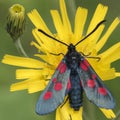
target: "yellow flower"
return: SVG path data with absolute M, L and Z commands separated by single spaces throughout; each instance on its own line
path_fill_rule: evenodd
M 49 78 L 50 79 L 54 72 L 56 68 L 62 59 L 63 55 L 55 56 L 49 53 L 53 53 L 56 54 L 61 53 L 66 54 L 67 50 L 67 47 L 55 41 L 38 31 L 38 29 L 42 29 L 44 31 L 48 34 L 61 41 L 67 44 L 71 43 L 75 44 L 83 38 L 93 30 L 97 24 L 105 18 L 108 8 L 108 7 L 101 4 L 98 5 L 93 16 L 89 26 L 87 30 L 86 34 L 83 34 L 85 22 L 86 22 L 88 12 L 87 9 L 80 7 L 77 8 L 75 18 L 74 25 L 74 29 L 72 30 L 70 22 L 68 17 L 64 0 L 59 0 L 60 2 L 60 6 L 61 16 L 57 10 L 50 10 L 56 31 L 55 35 L 54 33 L 53 35 L 52 33 L 46 25 L 44 21 L 37 11 L 38 10 L 34 10 L 27 14 L 36 28 L 32 31 L 33 34 L 36 39 L 36 42 L 32 41 L 30 45 L 34 45 L 37 48 L 39 52 L 44 52 L 44 54 L 34 54 L 39 58 L 43 60 L 43 61 L 36 59 L 20 57 L 9 55 L 5 55 L 2 61 L 3 63 L 12 65 L 17 66 L 23 67 L 23 69 L 17 69 L 16 72 L 16 79 L 24 80 L 24 81 L 16 83 L 11 86 L 11 91 L 14 91 L 28 89 L 28 93 L 33 93 L 38 91 L 45 90 L 44 89 L 48 83 Z M 91 52 L 90 56 L 96 57 L 100 57 L 99 61 L 95 59 L 87 59 L 90 63 L 91 65 L 98 74 L 102 79 L 103 80 L 109 80 L 120 76 L 120 72 L 116 72 L 115 68 L 111 68 L 111 63 L 119 59 L 120 59 L 120 42 L 114 45 L 102 53 L 99 53 L 99 52 L 105 44 L 113 31 L 117 27 L 120 22 L 119 18 L 115 18 L 108 29 L 103 35 L 101 38 L 101 35 L 105 26 L 103 23 L 95 32 L 82 42 L 76 47 L 77 51 L 83 52 L 86 56 L 87 55 Z M 61 106 L 57 109 L 56 120 L 67 120 L 72 118 L 72 120 L 82 120 L 82 112 L 83 108 L 76 112 L 71 108 L 70 107 L 68 102 L 66 102 L 64 106 Z M 100 107 L 100 110 L 104 113 L 107 118 L 114 118 L 115 116 L 114 112 L 111 110 L 101 109 Z

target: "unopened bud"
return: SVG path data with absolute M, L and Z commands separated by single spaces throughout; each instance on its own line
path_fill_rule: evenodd
M 9 8 L 9 11 L 7 19 L 7 31 L 11 36 L 14 41 L 18 39 L 23 33 L 25 29 L 25 10 L 23 6 L 19 4 L 15 4 Z

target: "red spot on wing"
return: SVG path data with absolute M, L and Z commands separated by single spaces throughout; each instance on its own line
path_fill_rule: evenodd
M 94 88 L 95 86 L 95 81 L 90 79 L 87 81 L 87 86 L 91 88 Z
M 98 90 L 99 93 L 103 95 L 106 95 L 107 94 L 107 90 L 103 87 L 99 87 Z
M 67 85 L 67 86 L 68 91 L 71 87 L 71 83 L 69 78 Z
M 84 59 L 83 62 L 88 68 L 90 65 L 86 59 Z
M 50 91 L 48 91 L 44 94 L 43 99 L 46 100 L 47 100 L 51 98 L 52 96 L 52 92 Z
M 65 72 L 67 67 L 66 64 L 63 64 L 63 65 L 60 70 L 60 73 L 64 73 Z
M 80 67 L 85 71 L 89 70 L 88 69 L 88 67 L 82 62 L 80 62 Z
M 57 68 L 60 72 L 61 74 L 65 72 L 67 67 L 65 63 L 61 62 L 58 66 Z
M 63 63 L 63 62 L 60 62 L 57 68 L 59 71 L 61 67 Z
M 92 74 L 92 79 L 96 79 L 97 77 L 97 75 L 96 74 Z
M 54 90 L 59 91 L 62 89 L 62 83 L 60 82 L 56 82 L 54 85 Z
M 53 78 L 52 81 L 53 82 L 55 83 L 57 79 L 58 78 Z

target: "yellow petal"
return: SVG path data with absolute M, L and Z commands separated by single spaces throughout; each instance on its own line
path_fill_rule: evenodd
M 42 47 L 40 46 L 44 43 L 43 42 L 39 36 L 36 31 L 37 31 L 37 29 L 33 29 L 32 32 L 32 33 L 34 36 L 38 44 L 37 48 L 39 45 L 39 49 L 42 51 L 44 51 L 44 53 L 48 52 L 48 49 L 47 48 L 43 46 Z M 33 41 L 32 44 L 34 44 Z
M 120 72 L 116 72 L 115 75 L 118 77 L 120 77 Z
M 21 79 L 34 78 L 39 78 L 39 79 L 43 78 L 42 70 L 28 69 L 17 69 L 16 72 L 16 79 Z
M 74 39 L 73 43 L 77 43 L 82 37 L 83 32 L 85 23 L 86 22 L 87 14 L 88 13 L 87 9 L 80 7 L 79 6 L 76 12 L 75 19 L 74 27 L 75 25 L 74 30 L 74 35 L 75 39 Z M 79 24 L 78 25 L 78 23 L 79 23 Z
M 54 42 L 55 41 L 45 35 L 37 31 L 39 30 L 35 29 L 33 30 L 33 34 L 39 44 L 44 51 L 53 52 L 55 51 L 55 47 L 52 48 L 54 49 L 50 49 L 53 47 L 51 46 L 56 46 Z M 42 42 L 41 43 L 41 41 L 42 41 Z
M 58 30 L 61 31 L 60 34 L 58 32 L 58 38 L 61 38 L 59 39 L 65 42 L 65 43 L 70 44 L 71 42 L 71 38 L 72 40 L 73 35 L 70 23 L 67 13 L 66 8 L 65 1 L 63 0 L 58 1 L 60 2 L 60 5 L 61 17 L 62 29 Z M 55 19 L 55 16 L 54 17 Z
M 63 22 L 64 30 L 66 33 L 71 33 L 72 32 L 71 27 L 71 26 L 67 13 L 66 9 L 65 0 L 60 0 L 60 8 Z
M 27 80 L 17 83 L 11 85 L 10 90 L 11 91 L 15 91 L 28 89 L 28 92 L 31 93 L 37 92 L 45 89 L 46 85 L 46 81 L 41 79 L 42 80 L 36 79 L 27 79 Z
M 46 84 L 45 80 L 33 80 L 29 82 L 28 85 L 28 92 L 31 93 L 32 93 L 44 90 L 46 86 Z
M 100 109 L 108 119 L 111 119 L 116 117 L 115 113 L 110 109 L 106 109 L 100 108 Z
M 51 65 L 52 65 L 56 68 L 61 61 L 63 57 L 63 55 L 61 55 L 57 56 L 48 54 L 46 55 L 35 54 L 35 56 L 39 57 L 43 60 Z
M 35 29 L 32 30 L 32 33 L 34 36 L 39 45 L 43 44 L 43 42 L 39 36 L 38 33 L 39 35 L 38 31 L 39 30 L 35 28 Z
M 58 54 L 59 51 L 59 53 L 63 52 L 64 53 L 64 51 L 61 51 L 65 48 L 67 47 L 63 45 L 62 45 L 58 42 L 52 39 L 40 32 L 39 33 L 37 29 L 34 29 L 33 31 L 33 35 L 34 35 L 37 41 L 43 50 L 48 52 L 51 53 Z M 54 37 L 56 36 L 50 35 Z
M 49 59 L 47 55 L 43 54 L 45 55 L 41 54 L 37 54 L 33 55 L 36 56 L 40 58 L 44 61 L 49 63 L 51 61 L 47 60 Z
M 52 49 L 51 50 L 51 46 L 56 46 L 57 43 L 54 43 L 54 40 L 53 40 L 42 33 L 38 31 L 39 28 L 46 32 L 48 34 L 52 36 L 53 36 L 49 29 L 47 27 L 45 23 L 42 18 L 37 11 L 37 10 L 34 9 L 31 13 L 28 13 L 28 15 L 37 28 L 38 29 L 34 29 L 32 32 L 40 46 L 42 43 L 42 42 L 46 45 L 44 46 L 46 49 L 47 50 L 50 52 L 52 52 L 56 50 L 54 49 L 55 47 Z
M 65 111 L 62 111 L 58 108 L 56 112 L 56 120 L 69 120 L 70 119 L 70 115 Z M 63 114 L 63 112 L 64 112 L 64 113 Z
M 63 41 L 64 41 L 64 29 L 63 24 L 61 20 L 60 16 L 57 10 L 51 10 L 51 13 L 54 24 L 55 28 L 56 28 L 57 34 L 58 35 L 60 40 Z
M 10 91 L 14 91 L 23 90 L 28 88 L 28 81 L 26 81 L 28 80 L 17 83 L 11 85 L 10 90 Z
M 83 108 L 82 106 L 79 111 L 74 111 L 74 112 L 71 116 L 73 120 L 83 120 L 82 116 Z
M 51 33 L 44 21 L 36 9 L 32 10 L 32 11 L 28 13 L 28 16 L 32 22 L 35 26 L 37 28 L 39 28 L 47 32 L 47 33 Z
M 101 5 L 103 4 L 99 4 L 96 9 L 91 21 L 87 31 L 87 35 L 88 34 L 95 28 L 97 24 L 103 20 L 104 20 L 104 18 L 107 12 L 108 7 L 106 6 Z M 104 28 L 104 25 L 101 25 L 93 34 L 86 39 L 87 42 L 86 43 L 84 47 L 85 47 L 84 52 L 86 54 L 88 54 L 87 50 L 88 51 L 90 52 L 88 53 L 92 53 L 92 51 L 94 48 L 96 44 L 96 43 L 98 40 Z
M 103 47 L 107 40 L 110 36 L 111 34 L 118 25 L 120 23 L 120 19 L 118 18 L 116 18 L 112 23 L 104 35 L 99 41 L 96 45 L 96 50 L 99 51 L 100 51 L 102 47 Z
M 110 64 L 108 63 L 107 65 L 107 62 L 100 62 L 93 60 L 94 61 L 90 60 L 92 61 L 89 60 L 91 65 L 96 72 L 100 77 L 102 80 L 110 80 L 116 77 L 115 73 L 115 71 L 116 73 L 115 68 L 110 68 Z
M 82 118 L 82 114 L 83 108 L 81 107 L 79 111 L 74 111 L 71 107 L 70 109 L 66 108 L 58 108 L 56 112 L 56 120 L 84 120 Z M 70 110 L 71 109 L 73 110 Z
M 38 61 L 40 60 L 31 59 L 33 58 L 20 57 L 9 55 L 5 55 L 2 61 L 2 63 L 8 64 L 16 66 L 24 67 L 31 68 L 43 68 L 45 65 L 45 63 Z
M 35 42 L 33 41 L 32 40 L 31 45 L 36 47 L 37 48 L 39 52 L 44 52 L 40 49 L 42 48 Z
M 89 54 L 89 53 L 93 54 L 96 44 L 100 36 L 101 35 L 103 30 L 105 26 L 103 25 L 101 25 L 97 30 L 84 41 L 85 42 L 84 47 L 85 45 L 84 50 L 84 54 Z M 86 41 L 87 41 L 87 42 L 86 43 Z
M 100 21 L 104 20 L 104 18 L 107 12 L 108 8 L 107 6 L 103 6 L 102 4 L 98 4 L 98 5 L 93 16 L 87 31 L 87 34 L 89 34 L 95 27 Z
M 108 49 L 100 55 L 99 55 L 102 59 L 101 58 L 101 62 L 107 63 L 108 64 L 113 62 L 119 59 L 120 59 L 120 42 L 116 44 Z
M 57 50 L 55 49 L 57 47 L 54 47 L 52 50 L 51 48 L 52 46 L 56 46 L 59 47 L 59 45 L 56 41 L 55 43 L 55 40 L 53 40 L 45 35 L 39 32 L 38 31 L 37 29 L 39 28 L 46 32 L 48 34 L 54 37 L 50 31 L 47 27 L 45 23 L 42 18 L 37 11 L 37 10 L 34 9 L 31 13 L 28 13 L 29 18 L 30 18 L 33 23 L 37 28 L 36 30 L 33 30 L 33 35 L 34 35 L 36 39 L 40 46 L 41 44 L 41 40 L 44 41 L 45 46 L 44 46 L 46 49 L 47 50 L 50 52 L 53 52 Z
M 57 108 L 56 115 L 56 120 L 82 120 L 82 114 L 83 108 L 81 107 L 79 111 L 75 111 L 74 109 L 70 107 L 69 101 L 67 99 L 67 103 L 66 100 L 67 97 L 66 97 L 62 105 Z M 64 103 L 65 101 L 66 103 Z
M 113 68 L 110 69 L 101 71 L 100 72 L 98 75 L 101 77 L 102 80 L 111 80 L 115 78 L 116 77 L 115 73 L 115 69 Z

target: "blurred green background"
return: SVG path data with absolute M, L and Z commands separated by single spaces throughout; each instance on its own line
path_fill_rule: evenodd
M 11 92 L 9 90 L 11 84 L 17 82 L 15 78 L 15 73 L 16 67 L 11 66 L 0 63 L 0 120 L 53 120 L 55 119 L 55 115 L 54 113 L 44 116 L 38 116 L 35 112 L 35 105 L 37 100 L 40 93 L 40 92 L 32 94 L 28 94 L 26 90 L 23 91 Z M 55 31 L 50 14 L 50 9 L 58 9 L 59 11 L 59 0 L 7 0 L 0 0 L 0 53 L 0 60 L 3 58 L 4 54 L 19 55 L 16 48 L 13 43 L 11 38 L 6 31 L 6 17 L 8 12 L 8 8 L 14 4 L 17 3 L 21 4 L 25 7 L 26 11 L 26 12 L 30 12 L 31 10 L 35 8 L 38 10 L 50 29 L 54 32 L 56 32 Z M 86 29 L 88 25 L 96 7 L 98 3 L 102 3 L 105 5 L 109 6 L 109 10 L 106 18 L 107 22 L 104 24 L 106 24 L 106 28 L 108 27 L 115 17 L 120 15 L 120 1 L 118 0 L 66 0 L 67 5 L 67 9 L 69 13 L 69 17 L 73 23 L 74 13 L 76 8 L 74 7 L 81 6 L 89 9 L 89 15 L 87 20 Z M 30 41 L 35 39 L 32 35 L 31 31 L 34 27 L 26 15 L 26 30 L 23 36 L 22 37 L 22 43 L 25 50 L 29 56 L 33 56 L 33 53 L 37 52 L 35 48 L 30 46 Z M 85 120 L 107 120 L 104 116 L 95 105 L 91 104 L 85 99 L 84 104 L 86 109 L 84 114 Z M 120 108 L 120 87 L 119 89 L 120 78 L 116 78 L 116 79 L 109 81 L 105 82 L 108 86 L 112 92 L 116 100 L 117 105 L 114 110 L 118 115 Z M 113 33 L 104 49 L 110 48 L 109 47 L 109 46 L 115 43 L 120 41 L 120 24 L 115 31 Z M 120 71 L 120 61 L 118 61 L 112 64 L 118 70 L 116 71 Z M 117 118 L 117 120 L 120 120 L 120 118 Z

